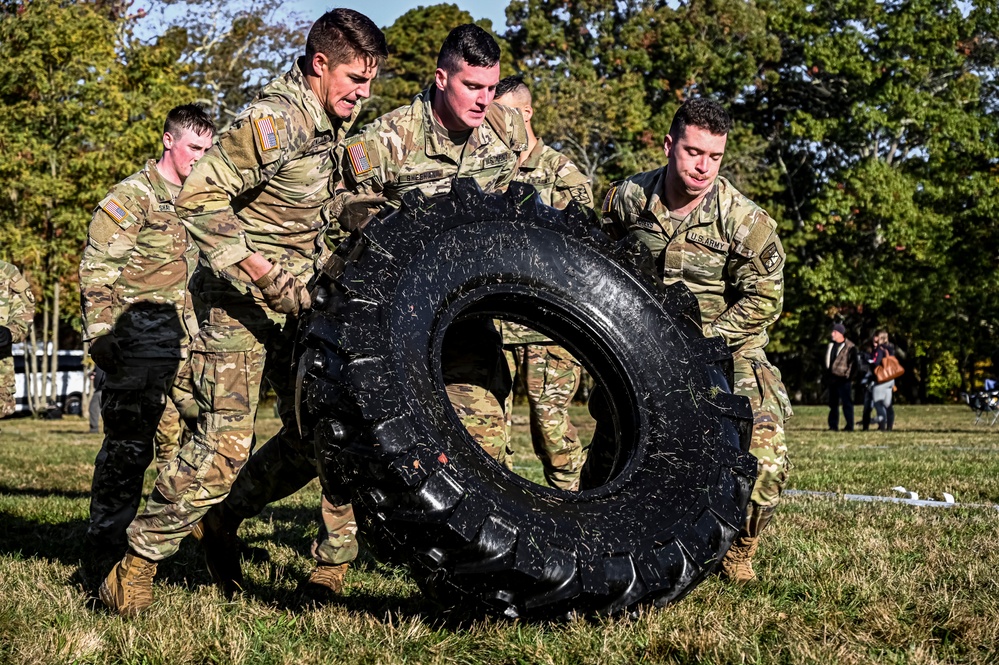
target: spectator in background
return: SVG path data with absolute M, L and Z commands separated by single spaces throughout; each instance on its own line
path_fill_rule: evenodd
M 876 380 L 873 370 L 873 366 L 872 362 L 874 357 L 873 342 L 869 342 L 864 349 L 858 351 L 858 363 L 860 380 L 860 384 L 863 391 L 863 400 L 862 427 L 863 431 L 868 431 L 871 423 L 871 416 L 874 409 L 873 402 L 873 390 Z
M 882 431 L 892 431 L 895 417 L 893 406 L 893 396 L 895 380 L 893 379 L 882 383 L 875 383 L 872 388 L 872 402 L 877 415 L 878 429 Z M 888 332 L 881 330 L 875 334 L 873 341 L 874 351 L 871 366 L 873 368 L 879 367 L 885 356 L 895 356 L 895 348 L 889 341 Z
M 857 350 L 854 344 L 845 337 L 846 329 L 842 323 L 835 323 L 832 328 L 831 340 L 826 349 L 825 363 L 829 396 L 829 405 L 828 426 L 830 431 L 839 431 L 839 410 L 841 404 L 845 421 L 844 431 L 854 431 L 854 413 L 852 395 L 852 380 L 858 368 Z

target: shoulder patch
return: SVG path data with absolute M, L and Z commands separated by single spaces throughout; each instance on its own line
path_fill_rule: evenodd
M 350 159 L 351 166 L 355 176 L 359 176 L 370 172 L 373 168 L 367 149 L 363 141 L 357 141 L 348 145 L 346 150 Z
M 619 187 L 615 186 L 610 189 L 605 197 L 601 210 L 605 214 L 610 212 L 613 205 L 614 198 Z
M 129 212 L 124 208 L 123 204 L 114 197 L 108 197 L 101 205 L 101 207 L 114 221 L 120 225 L 129 216 Z
M 584 205 L 590 205 L 592 202 L 586 185 L 577 185 L 569 188 L 569 191 L 572 199 Z
M 780 264 L 782 259 L 781 252 L 778 247 L 776 242 L 772 242 L 764 248 L 760 254 L 760 261 L 767 274 L 773 273 Z
M 276 124 L 273 116 L 265 116 L 252 120 L 260 142 L 261 150 L 264 152 L 280 148 L 280 143 L 278 137 Z

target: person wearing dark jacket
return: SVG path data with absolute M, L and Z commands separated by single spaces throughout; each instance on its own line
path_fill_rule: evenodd
M 895 381 L 893 379 L 888 381 L 874 384 L 872 388 L 872 400 L 877 415 L 878 429 L 884 431 L 892 431 L 895 417 L 893 406 L 893 394 Z M 878 367 L 887 355 L 895 356 L 895 348 L 889 341 L 887 331 L 881 330 L 876 333 L 873 341 L 874 351 L 871 363 L 872 368 Z
M 845 337 L 846 329 L 842 323 L 835 323 L 832 329 L 830 342 L 827 347 L 825 359 L 829 397 L 829 405 L 828 426 L 830 431 L 839 431 L 839 410 L 841 404 L 845 421 L 844 431 L 854 431 L 854 413 L 852 395 L 852 380 L 858 365 L 857 350 L 854 344 Z

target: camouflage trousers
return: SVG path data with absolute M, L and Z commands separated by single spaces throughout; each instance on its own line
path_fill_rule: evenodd
M 580 472 L 587 458 L 576 429 L 569 420 L 568 407 L 579 386 L 582 366 L 563 348 L 553 344 L 519 344 L 506 347 L 505 354 L 511 376 L 523 379 L 529 404 L 531 437 L 535 452 L 543 464 L 546 481 L 553 487 L 565 490 L 578 490 Z M 512 471 L 512 456 L 514 452 L 511 438 L 513 392 L 511 391 L 505 404 L 506 418 L 507 465 Z
M 141 499 L 145 472 L 155 457 L 158 471 L 162 471 L 177 454 L 182 430 L 180 414 L 168 395 L 182 360 L 140 359 L 125 360 L 116 374 L 109 374 L 101 397 L 101 411 L 104 422 L 105 439 L 95 461 L 91 493 L 90 516 L 87 534 L 89 542 L 106 551 L 124 550 L 126 546 L 126 529 L 136 515 Z
M 779 502 L 781 493 L 787 482 L 791 465 L 788 458 L 784 427 L 784 423 L 793 413 L 787 394 L 778 370 L 769 363 L 762 348 L 734 357 L 734 394 L 746 396 L 750 399 L 754 415 L 753 431 L 750 451 L 758 460 L 758 474 L 751 497 L 752 504 L 764 507 L 775 507 Z
M 448 397 L 462 425 L 487 454 L 501 464 L 506 465 L 506 419 L 503 406 L 510 389 L 510 377 L 502 353 L 501 338 L 492 320 L 472 320 L 457 324 L 449 329 L 442 353 L 442 373 Z
M 12 414 L 16 410 L 15 391 L 15 376 L 13 359 L 9 357 L 0 359 L 0 419 Z
M 199 270 L 195 285 L 208 311 L 203 316 L 200 332 L 192 345 L 191 366 L 193 393 L 199 409 L 197 429 L 192 440 L 182 446 L 176 458 L 160 474 L 144 511 L 127 530 L 131 549 L 154 562 L 174 555 L 185 537 L 212 506 L 235 494 L 227 505 L 246 518 L 258 513 L 268 503 L 296 492 L 317 476 L 313 447 L 299 437 L 292 413 L 293 387 L 290 364 L 295 324 L 269 310 L 265 304 L 226 281 Z M 357 550 L 356 531 L 351 507 L 325 501 L 321 537 L 312 549 L 323 562 L 337 563 L 354 559 Z M 276 393 L 283 427 L 253 456 L 254 423 L 262 385 L 266 382 Z

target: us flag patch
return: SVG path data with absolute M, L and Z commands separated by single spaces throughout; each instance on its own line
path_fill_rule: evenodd
M 114 198 L 110 198 L 103 204 L 102 208 L 115 222 L 120 224 L 123 220 L 127 218 L 129 213 L 124 208 L 121 203 Z
M 351 163 L 355 175 L 361 175 L 368 172 L 372 169 L 366 148 L 363 142 L 356 142 L 347 146 L 347 150 Z
M 262 151 L 266 151 L 280 147 L 273 118 L 267 115 L 266 117 L 255 119 L 254 123 L 261 145 Z

